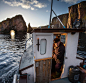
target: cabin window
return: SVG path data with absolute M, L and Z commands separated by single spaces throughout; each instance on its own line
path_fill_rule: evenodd
M 41 39 L 40 44 L 40 54 L 43 55 L 46 53 L 46 49 L 47 41 L 46 39 Z
M 61 35 L 61 41 L 64 45 L 65 43 L 65 35 Z

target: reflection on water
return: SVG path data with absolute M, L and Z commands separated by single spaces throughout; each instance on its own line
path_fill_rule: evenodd
M 4 83 L 4 80 L 7 81 L 5 83 L 12 83 L 12 79 L 15 72 L 16 74 L 18 72 L 19 64 L 20 59 L 24 51 L 25 47 L 25 44 L 26 40 L 32 35 L 29 35 L 28 33 L 24 35 L 22 34 L 15 35 L 15 37 L 13 40 L 10 35 L 4 35 L 0 34 L 0 83 Z
M 11 39 L 14 40 L 15 38 L 15 32 L 16 31 L 12 30 L 10 32 Z

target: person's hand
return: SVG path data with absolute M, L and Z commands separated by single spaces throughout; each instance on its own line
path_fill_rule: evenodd
M 55 54 L 58 55 L 59 54 L 58 50 L 60 49 L 58 48 L 55 49 Z
M 56 63 L 60 63 L 59 64 L 61 63 L 59 59 L 58 60 L 57 58 Z
M 55 55 L 54 53 L 53 57 L 55 60 L 56 62 L 57 58 L 56 53 Z

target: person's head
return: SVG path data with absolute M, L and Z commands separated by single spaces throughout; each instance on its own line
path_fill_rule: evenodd
M 60 39 L 56 38 L 54 39 L 55 47 L 58 47 L 60 43 Z

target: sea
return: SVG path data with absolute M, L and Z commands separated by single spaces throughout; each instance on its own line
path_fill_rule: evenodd
M 26 44 L 28 39 L 33 36 L 32 35 L 32 34 L 27 33 L 25 34 L 18 34 L 13 37 L 9 34 L 7 35 L 8 34 L 3 35 L 5 34 L 0 34 L 0 83 L 11 83 L 13 82 L 13 78 L 14 74 L 18 73 L 19 69 L 19 65 L 22 54 L 23 55 L 25 49 L 26 49 L 25 47 L 30 43 Z M 78 48 L 77 53 L 81 55 L 79 56 L 85 57 L 86 55 L 86 33 L 80 33 L 79 38 L 78 44 Z

